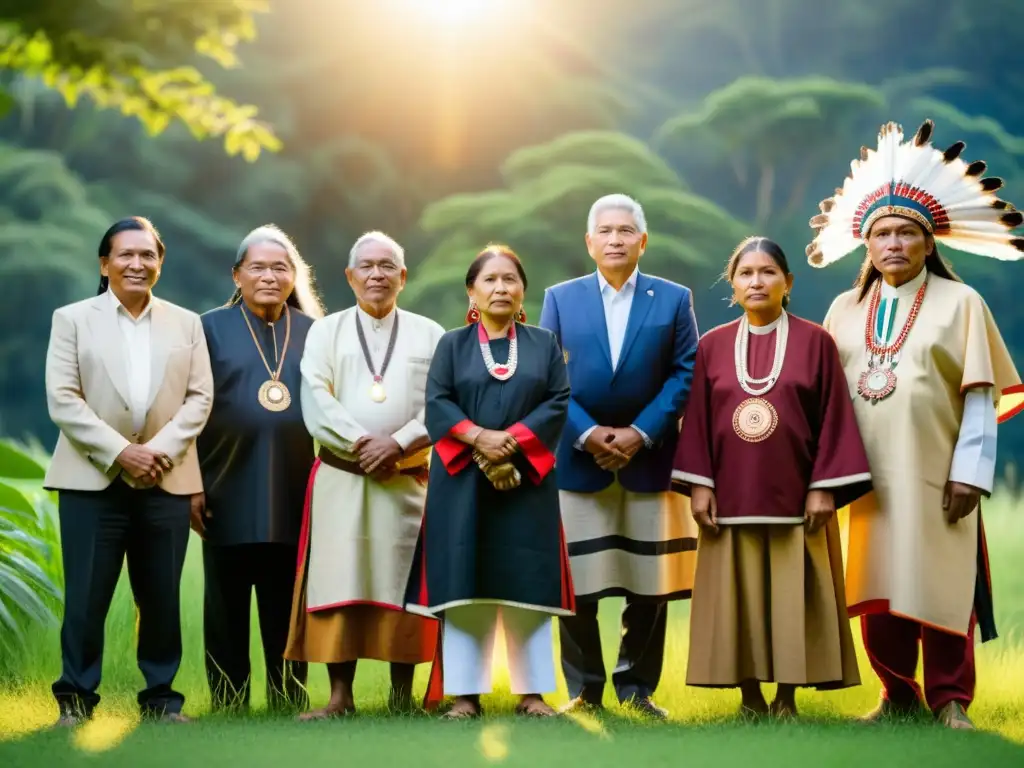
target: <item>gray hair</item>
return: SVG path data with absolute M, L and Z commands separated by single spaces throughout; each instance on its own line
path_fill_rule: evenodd
M 396 263 L 400 268 L 405 269 L 405 264 L 404 249 L 394 239 L 382 232 L 378 231 L 371 231 L 364 234 L 357 239 L 350 251 L 348 267 L 353 268 L 356 266 L 359 250 L 367 244 L 374 243 L 386 247 L 393 255 Z
M 596 221 L 599 214 L 606 210 L 624 210 L 629 212 L 633 217 L 638 232 L 642 234 L 647 232 L 647 225 L 645 215 L 641 205 L 634 199 L 624 194 L 617 194 L 604 195 L 593 203 L 588 215 L 587 230 L 588 234 L 594 234 L 596 227 Z
M 259 226 L 247 234 L 240 243 L 233 267 L 234 271 L 241 267 L 251 247 L 263 243 L 273 243 L 283 248 L 295 272 L 294 290 L 286 302 L 314 319 L 324 318 L 325 310 L 313 283 L 312 271 L 290 238 L 279 228 L 272 224 Z M 236 290 L 228 304 L 234 304 L 241 300 L 240 290 Z

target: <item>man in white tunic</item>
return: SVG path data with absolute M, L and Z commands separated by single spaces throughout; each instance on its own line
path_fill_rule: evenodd
M 302 715 L 307 720 L 354 712 L 353 682 L 358 658 L 391 661 L 391 706 L 409 708 L 414 665 L 432 660 L 437 638 L 436 620 L 404 612 L 404 598 L 424 506 L 430 443 L 424 423 L 425 390 L 428 368 L 444 328 L 432 320 L 397 308 L 397 297 L 407 281 L 403 248 L 381 232 L 364 234 L 353 246 L 346 274 L 358 305 L 315 322 L 309 332 L 302 362 L 301 402 L 305 424 L 321 447 L 312 472 L 300 542 L 299 566 L 286 659 L 327 664 L 332 694 L 326 707 Z
M 871 470 L 874 492 L 854 503 L 850 508 L 846 598 L 851 616 L 861 616 L 865 649 L 884 690 L 881 705 L 867 720 L 915 714 L 923 709 L 922 697 L 939 722 L 951 728 L 974 728 L 966 713 L 975 693 L 974 631 L 980 629 L 983 642 L 996 637 L 980 503 L 993 489 L 996 453 L 996 424 L 1021 382 L 990 312 L 980 295 L 962 282 L 939 255 L 936 243 L 970 253 L 1007 260 L 1024 257 L 1024 242 L 1011 233 L 1024 217 L 993 194 L 1002 185 L 998 179 L 980 179 L 985 163 L 965 163 L 960 157 L 962 141 L 942 152 L 931 145 L 932 124 L 928 120 L 906 144 L 900 127 L 890 122 L 880 128 L 878 150 L 863 150 L 843 188 L 821 205 L 822 213 L 810 222 L 819 232 L 807 252 L 813 266 L 832 264 L 862 244 L 868 249 L 856 288 L 837 297 L 823 323 L 835 338 L 848 379 Z M 914 681 L 921 646 L 924 658 L 924 690 Z

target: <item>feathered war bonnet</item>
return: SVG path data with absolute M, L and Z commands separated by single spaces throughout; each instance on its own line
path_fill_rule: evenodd
M 915 221 L 938 241 L 954 249 L 1002 260 L 1024 259 L 1024 239 L 1011 232 L 1024 221 L 1024 216 L 1011 204 L 998 198 L 995 193 L 1004 184 L 999 178 L 981 178 L 987 166 L 982 160 L 967 164 L 960 156 L 966 144 L 959 140 L 943 152 L 931 145 L 934 123 L 927 119 L 918 130 L 912 141 L 904 143 L 902 127 L 890 121 L 879 129 L 877 150 L 862 147 L 860 159 L 854 161 L 842 188 L 820 203 L 821 212 L 809 221 L 817 234 L 806 250 L 809 263 L 816 267 L 828 266 L 850 253 L 865 241 L 873 224 L 884 216 L 899 216 Z

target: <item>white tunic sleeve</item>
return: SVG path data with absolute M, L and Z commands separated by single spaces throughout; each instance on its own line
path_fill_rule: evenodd
M 354 444 L 368 433 L 334 395 L 336 388 L 343 385 L 338 380 L 332 363 L 334 355 L 330 326 L 321 319 L 312 325 L 308 334 L 301 364 L 301 403 L 305 425 L 312 437 L 322 445 L 340 453 L 352 453 Z
M 949 476 L 950 481 L 962 483 L 978 488 L 987 493 L 991 493 L 994 486 L 997 438 L 997 416 L 991 387 L 977 387 L 966 392 L 963 416 Z

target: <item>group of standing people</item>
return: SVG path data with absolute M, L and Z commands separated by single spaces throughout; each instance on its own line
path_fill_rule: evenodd
M 327 664 L 331 699 L 303 720 L 355 712 L 354 678 L 359 658 L 390 662 L 392 708 L 411 709 L 414 666 L 431 663 L 425 706 L 452 699 L 445 718 L 477 717 L 491 682 L 494 641 L 503 632 L 517 713 L 555 715 L 543 695 L 555 691 L 554 618 L 558 621 L 568 711 L 601 709 L 607 680 L 597 618 L 601 597 L 625 597 L 613 683 L 616 700 L 656 719 L 668 715 L 653 699 L 662 673 L 669 601 L 692 598 L 687 684 L 740 689 L 744 715 L 795 716 L 797 687 L 833 689 L 860 684 L 849 618 L 859 616 L 869 660 L 884 689 L 872 722 L 929 710 L 948 727 L 969 728 L 974 686 L 973 636 L 995 637 L 980 501 L 993 487 L 1000 395 L 1022 387 L 989 309 L 938 254 L 936 242 L 989 257 L 1021 258 L 1024 242 L 1011 234 L 1023 216 L 994 194 L 1000 185 L 960 159 L 963 144 L 937 151 L 929 121 L 905 144 L 899 127 L 888 123 L 814 219 L 809 263 L 825 267 L 863 245 L 868 250 L 855 288 L 837 297 L 822 326 L 787 311 L 794 278 L 781 247 L 761 236 L 740 243 L 725 267 L 740 319 L 699 336 L 690 289 L 638 270 L 649 239 L 643 208 L 624 194 L 601 197 L 590 209 L 585 238 L 596 272 L 546 289 L 539 325 L 528 324 L 523 308 L 529 280 L 522 262 L 507 246 L 487 246 L 466 269 L 467 324 L 453 331 L 397 306 L 407 275 L 403 248 L 382 232 L 367 233 L 352 246 L 346 271 L 357 305 L 325 316 L 305 261 L 283 231 L 261 226 L 242 240 L 232 271 L 237 290 L 225 306 L 199 316 L 152 296 L 165 252 L 155 227 L 137 216 L 117 222 L 100 241 L 100 293 L 55 311 L 46 371 L 49 411 L 61 432 L 45 484 L 58 492 L 66 583 L 61 676 L 53 687 L 64 725 L 88 718 L 98 702 L 104 622 L 125 557 L 139 614 L 138 663 L 147 683 L 138 700 L 145 715 L 182 723 L 183 696 L 172 688 L 181 657 L 179 583 L 190 526 L 203 538 L 205 659 L 214 709 L 249 703 L 249 611 L 255 590 L 266 664 L 268 704 L 307 707 L 307 664 Z M 836 509 L 850 507 L 849 547 L 844 565 Z M 924 692 L 914 680 L 920 646 L 924 651 Z M 779 683 L 771 705 L 760 690 L 767 682 Z

